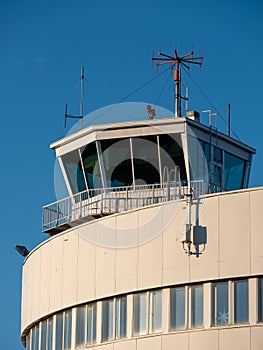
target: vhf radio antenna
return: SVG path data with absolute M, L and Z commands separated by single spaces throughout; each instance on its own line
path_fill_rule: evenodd
M 65 109 L 64 127 L 65 128 L 66 128 L 67 120 L 68 118 L 75 119 L 80 119 L 80 129 L 82 129 L 83 111 L 84 90 L 84 67 L 81 68 L 81 73 L 80 82 L 81 88 L 80 105 L 80 115 L 77 116 L 75 115 L 68 114 L 68 104 L 66 104 Z
M 200 70 L 203 63 L 203 55 L 197 57 L 193 57 L 194 53 L 194 50 L 182 56 L 179 56 L 176 47 L 174 49 L 174 56 L 167 55 L 159 51 L 157 57 L 154 57 L 154 51 L 153 54 L 152 61 L 157 61 L 156 66 L 158 71 L 158 67 L 166 64 L 170 65 L 170 69 L 171 73 L 175 68 L 174 72 L 175 92 L 175 117 L 181 117 L 181 98 L 186 99 L 181 96 L 181 70 L 180 66 L 182 65 L 184 67 L 189 71 L 190 69 L 190 64 L 195 64 L 200 66 Z

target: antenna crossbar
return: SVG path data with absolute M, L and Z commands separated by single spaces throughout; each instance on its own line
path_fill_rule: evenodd
M 193 50 L 182 56 L 179 56 L 177 49 L 175 47 L 174 52 L 174 56 L 168 55 L 162 52 L 158 52 L 157 57 L 154 57 L 154 51 L 153 54 L 152 61 L 156 61 L 156 66 L 158 71 L 158 67 L 165 65 L 169 65 L 171 73 L 174 69 L 175 96 L 175 117 L 181 117 L 181 99 L 185 99 L 181 95 L 181 71 L 180 67 L 181 65 L 189 70 L 191 65 L 192 64 L 199 65 L 201 69 L 203 62 L 203 56 L 194 57 L 194 52 Z

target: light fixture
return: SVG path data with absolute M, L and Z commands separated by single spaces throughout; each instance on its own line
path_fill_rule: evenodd
M 25 257 L 31 252 L 24 246 L 18 245 L 16 245 L 15 249 L 17 250 L 19 254 Z

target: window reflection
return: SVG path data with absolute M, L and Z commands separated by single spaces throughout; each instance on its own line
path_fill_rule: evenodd
M 90 344 L 95 343 L 96 341 L 96 332 L 97 316 L 97 312 L 96 303 L 93 304 L 89 305 L 88 304 L 87 311 L 88 315 L 87 316 L 87 343 Z
M 131 156 L 130 147 L 130 143 L 129 139 L 115 139 L 111 140 L 101 140 L 101 149 L 103 153 L 103 158 L 107 183 L 107 187 L 117 187 L 122 186 L 131 185 L 133 181 L 132 174 Z
M 155 136 L 150 136 L 138 138 L 132 138 L 132 147 L 134 167 L 134 175 L 136 184 L 160 184 L 160 174 L 158 153 L 157 138 L 156 134 Z
M 245 166 L 245 161 L 227 152 L 223 152 L 225 153 L 224 158 L 225 158 L 224 163 L 224 184 L 225 190 L 234 190 L 243 188 L 243 182 Z
M 116 338 L 122 338 L 126 337 L 126 330 L 127 324 L 126 326 L 127 320 L 127 297 L 125 296 L 126 297 L 121 297 L 116 299 L 116 305 L 115 309 L 116 317 L 115 315 L 116 323 L 116 327 L 115 325 L 116 331 Z
M 248 281 L 246 280 L 242 280 L 238 281 L 235 281 L 234 284 L 234 323 L 246 323 L 248 320 Z
M 106 300 L 108 301 L 103 301 L 102 306 L 102 341 L 105 341 L 113 339 L 113 319 L 114 313 L 113 315 L 114 310 L 113 305 L 113 300 Z
M 83 191 L 87 189 L 86 188 L 85 181 L 83 173 L 80 159 L 78 150 L 76 150 L 62 156 L 62 160 L 66 173 L 68 179 L 70 184 L 71 189 L 74 195 L 75 194 Z
M 81 155 L 87 183 L 89 189 L 100 188 L 102 188 L 102 183 L 99 164 L 98 159 L 97 151 L 95 142 L 89 144 L 83 149 L 81 149 Z
M 56 350 L 62 350 L 63 334 L 63 314 L 61 313 L 56 315 Z
M 76 344 L 77 346 L 85 344 L 85 312 L 86 308 L 85 306 L 81 306 L 77 308 L 76 321 Z
M 158 291 L 151 292 L 150 296 L 151 302 L 151 313 L 150 311 L 151 317 L 151 329 L 152 333 L 159 332 L 162 330 L 162 290 Z
M 140 335 L 145 334 L 147 333 L 146 324 L 147 307 L 146 302 L 146 293 L 142 293 L 144 294 L 138 294 L 134 295 L 134 299 L 133 304 L 134 302 L 133 313 L 133 331 L 134 335 Z
M 213 291 L 212 296 L 213 300 L 212 307 L 213 325 L 223 325 L 228 324 L 229 320 L 229 316 L 228 295 L 228 284 L 227 282 L 223 282 L 221 283 L 215 283 L 213 286 Z
M 191 290 L 192 316 L 192 327 L 194 327 L 198 328 L 203 326 L 203 285 L 197 285 L 192 287 L 191 286 Z
M 185 327 L 185 287 L 180 287 L 176 288 L 172 288 L 170 291 L 170 328 L 173 329 L 181 329 Z
M 164 170 L 166 167 L 171 175 L 170 177 L 171 181 L 178 181 L 178 176 L 174 172 L 175 168 L 178 166 L 180 170 L 180 178 L 183 185 L 187 185 L 187 180 L 186 173 L 184 156 L 181 141 L 181 135 L 179 134 L 177 135 L 175 134 L 171 136 L 163 134 L 159 136 L 159 140 L 161 160 L 161 170 L 164 177 Z M 166 179 L 163 180 L 166 181 Z
M 41 325 L 41 345 L 40 349 L 42 350 L 46 350 L 47 336 L 47 321 L 43 321 Z
M 259 322 L 263 322 L 263 278 L 259 278 L 258 283 L 258 320 Z

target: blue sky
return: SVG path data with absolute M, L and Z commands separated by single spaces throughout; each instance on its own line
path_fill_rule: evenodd
M 241 1 L 233 0 L 210 1 L 206 0 L 172 1 L 99 1 L 95 2 L 80 0 L 70 1 L 2 0 L 0 7 L 0 87 L 1 139 L 1 230 L 2 238 L 1 267 L 1 348 L 6 349 L 22 349 L 19 332 L 20 322 L 21 271 L 23 258 L 14 251 L 15 244 L 23 244 L 32 249 L 47 237 L 41 231 L 41 206 L 55 200 L 54 183 L 53 179 L 55 159 L 53 151 L 49 150 L 49 144 L 65 135 L 63 116 L 65 103 L 69 104 L 70 112 L 78 113 L 79 89 L 75 89 L 80 73 L 81 66 L 85 67 L 86 76 L 92 85 L 85 84 L 85 112 L 89 113 L 99 108 L 118 102 L 132 91 L 154 77 L 156 73 L 151 64 L 151 52 L 161 47 L 164 52 L 171 53 L 175 40 L 179 51 L 183 54 L 190 51 L 193 43 L 197 54 L 204 50 L 204 63 L 202 74 L 195 66 L 191 71 L 191 75 L 225 119 L 228 101 L 232 106 L 232 128 L 242 141 L 256 148 L 250 186 L 262 186 L 263 144 L 262 140 L 263 120 L 262 102 L 263 60 L 262 34 L 263 30 L 263 3 L 258 0 Z M 166 79 L 164 75 L 132 97 L 128 101 L 155 102 Z M 186 75 L 184 82 L 190 89 L 190 107 L 200 111 L 211 107 Z M 173 107 L 172 82 L 169 82 L 158 104 L 169 109 Z M 224 122 L 220 119 L 220 130 L 227 131 Z

